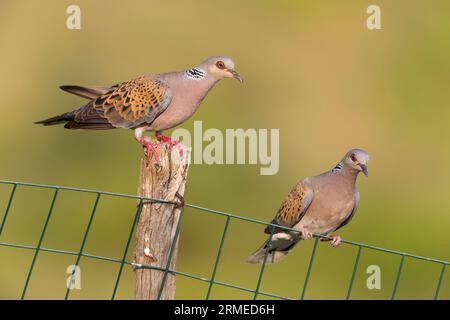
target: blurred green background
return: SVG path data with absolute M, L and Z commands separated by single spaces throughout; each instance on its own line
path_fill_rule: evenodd
M 450 3 L 446 1 L 376 1 L 381 6 L 382 30 L 369 31 L 366 27 L 366 7 L 375 1 L 189 1 L 23 1 L 0 0 L 0 96 L 0 179 L 80 187 L 135 194 L 142 151 L 129 129 L 99 132 L 69 131 L 60 126 L 44 128 L 32 122 L 78 107 L 84 100 L 58 90 L 61 84 L 104 85 L 117 83 L 145 73 L 182 70 L 195 65 L 210 55 L 230 55 L 246 81 L 244 85 L 228 80 L 220 82 L 211 92 L 193 118 L 182 127 L 192 130 L 194 120 L 202 120 L 204 128 L 280 128 L 280 169 L 277 175 L 261 176 L 257 165 L 191 165 L 186 195 L 187 202 L 266 221 L 271 219 L 291 187 L 301 178 L 329 170 L 352 147 L 365 148 L 371 155 L 369 179 L 359 178 L 360 206 L 355 219 L 339 233 L 346 239 L 450 261 L 449 207 L 450 164 L 450 89 Z M 187 209 L 183 219 L 178 270 L 210 278 L 225 218 Z M 255 289 L 260 266 L 245 264 L 245 258 L 265 240 L 261 226 L 232 220 L 216 280 Z M 85 249 L 88 253 L 121 258 L 135 209 L 135 201 L 106 197 L 100 205 Z M 356 252 L 355 248 L 345 245 L 333 250 L 328 244 L 320 244 L 305 299 L 345 299 Z M 43 247 L 78 251 L 95 197 L 64 191 L 58 199 Z M 18 190 L 0 241 L 36 246 L 52 195 L 51 191 L 23 187 Z M 364 250 L 352 295 L 356 299 L 381 299 L 390 298 L 400 257 Z M 300 296 L 313 241 L 301 243 L 282 263 L 267 266 L 261 290 L 292 298 Z M 75 257 L 43 253 L 39 255 L 26 299 L 59 299 L 64 298 L 67 266 L 75 262 Z M 397 295 L 401 299 L 428 299 L 433 297 L 441 265 L 406 259 Z M 0 299 L 20 298 L 33 252 L 28 250 L 0 247 Z M 110 299 L 119 265 L 81 258 L 82 289 L 71 293 L 72 299 Z M 197 299 L 205 298 L 208 284 L 178 276 L 176 298 Z M 371 264 L 380 265 L 382 273 L 382 290 L 367 290 L 365 269 Z M 65 27 L 67 6 L 74 3 L 81 7 L 81 30 L 69 30 Z M 251 298 L 252 294 L 214 285 L 212 299 Z M 117 298 L 133 298 L 133 273 L 126 266 Z M 11 186 L 0 185 L 0 218 L 4 213 Z M 439 298 L 450 299 L 450 272 L 446 272 Z

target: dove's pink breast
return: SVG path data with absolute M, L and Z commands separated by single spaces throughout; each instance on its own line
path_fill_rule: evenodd
M 332 232 L 346 220 L 352 211 L 355 205 L 355 193 L 356 191 L 353 178 L 343 179 L 336 174 L 327 173 L 329 179 L 323 179 L 324 176 L 313 177 L 314 199 L 311 204 L 306 213 L 296 228 L 301 228 L 306 227 L 311 233 L 326 234 Z
M 179 79 L 179 74 L 167 75 L 165 79 L 163 79 L 169 87 L 172 93 L 172 99 L 167 109 L 154 120 L 147 128 L 151 131 L 161 131 L 173 128 L 187 121 L 195 112 L 202 101 L 216 82 L 216 80 L 210 78 L 206 78 L 201 80 L 194 80 L 187 78 Z

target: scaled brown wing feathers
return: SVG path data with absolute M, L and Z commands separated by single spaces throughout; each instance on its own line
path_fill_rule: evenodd
M 271 223 L 287 227 L 292 227 L 298 223 L 302 219 L 313 199 L 314 194 L 311 186 L 308 181 L 304 180 L 296 184 L 289 194 L 287 198 L 281 205 L 275 217 Z M 272 231 L 270 226 L 267 226 L 264 232 L 270 234 Z
M 109 93 L 100 96 L 92 101 L 92 108 L 105 118 L 115 127 L 133 128 L 143 123 L 150 123 L 162 112 L 166 109 L 170 102 L 172 97 L 170 89 L 159 79 L 143 76 L 117 85 L 112 87 Z
M 64 90 L 86 98 L 92 98 L 91 101 L 77 109 L 54 117 L 36 122 L 45 125 L 51 125 L 66 122 L 65 128 L 72 129 L 90 129 L 95 130 L 121 128 L 135 128 L 145 123 L 149 124 L 168 107 L 172 98 L 172 93 L 168 86 L 161 80 L 155 77 L 147 76 L 143 76 L 132 80 L 115 85 L 109 88 L 99 87 L 91 88 L 76 86 L 66 86 L 60 87 Z

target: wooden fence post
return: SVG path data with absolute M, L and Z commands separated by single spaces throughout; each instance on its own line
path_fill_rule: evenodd
M 183 208 L 173 204 L 157 203 L 149 203 L 144 200 L 136 231 L 136 243 L 134 252 L 135 274 L 135 299 L 142 300 L 154 300 L 159 298 L 163 300 L 173 300 L 175 295 L 175 274 L 168 272 L 165 276 L 164 268 L 175 270 L 177 257 L 179 233 L 177 229 Z M 156 147 L 156 151 L 159 156 L 159 160 L 153 155 L 149 160 L 145 155 L 141 161 L 138 195 L 144 197 L 159 199 L 175 202 L 180 202 L 184 194 L 189 164 L 188 160 L 190 149 L 181 145 L 177 145 L 171 150 L 167 144 L 162 144 Z M 141 268 L 139 264 L 157 267 L 157 269 Z M 162 284 L 164 288 L 160 294 Z M 171 245 L 175 241 L 174 246 Z

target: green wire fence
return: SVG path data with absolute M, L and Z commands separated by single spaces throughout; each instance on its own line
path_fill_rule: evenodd
M 78 266 L 82 257 L 112 262 L 120 265 L 111 298 L 115 299 L 123 271 L 125 266 L 161 270 L 165 274 L 160 288 L 158 298 L 161 296 L 168 273 L 183 276 L 203 282 L 209 283 L 205 299 L 209 299 L 214 285 L 222 286 L 239 290 L 253 294 L 253 298 L 257 300 L 258 296 L 289 300 L 289 298 L 266 292 L 260 290 L 268 254 L 268 248 L 261 266 L 255 289 L 248 288 L 216 280 L 216 275 L 230 223 L 232 219 L 245 221 L 262 225 L 271 226 L 271 233 L 268 241 L 269 247 L 276 227 L 297 232 L 293 229 L 279 226 L 265 222 L 186 203 L 186 207 L 212 214 L 226 217 L 221 238 L 212 273 L 209 279 L 169 268 L 177 237 L 179 236 L 181 216 L 179 220 L 168 259 L 164 268 L 148 265 L 136 264 L 126 260 L 133 238 L 135 228 L 137 223 L 144 203 L 148 202 L 155 203 L 165 203 L 174 204 L 174 202 L 158 199 L 135 196 L 131 195 L 77 188 L 0 180 L 0 184 L 11 185 L 11 190 L 4 214 L 0 226 L 0 240 L 18 187 L 23 186 L 50 189 L 54 191 L 47 215 L 38 242 L 36 246 L 10 243 L 0 241 L 1 246 L 35 251 L 33 256 L 20 299 L 25 299 L 28 287 L 33 274 L 37 258 L 40 252 L 47 252 L 65 255 L 72 255 L 76 257 L 74 266 Z M 86 253 L 84 249 L 100 199 L 105 195 L 109 196 L 134 199 L 139 201 L 121 259 L 117 259 Z M 42 247 L 42 245 L 56 201 L 61 190 L 95 194 L 96 198 L 84 234 L 79 251 L 69 251 Z M 357 251 L 352 273 L 347 292 L 346 299 L 350 299 L 357 270 L 363 250 L 370 250 L 379 251 L 400 257 L 399 265 L 392 293 L 391 299 L 395 299 L 399 285 L 404 264 L 405 257 L 441 265 L 440 271 L 433 298 L 438 299 L 445 271 L 450 262 L 387 249 L 351 241 L 343 240 L 343 243 L 356 247 Z M 304 299 L 310 277 L 319 239 L 328 237 L 321 235 L 315 235 L 313 247 L 302 289 L 299 295 L 299 299 Z M 69 298 L 71 289 L 67 289 L 65 299 Z

